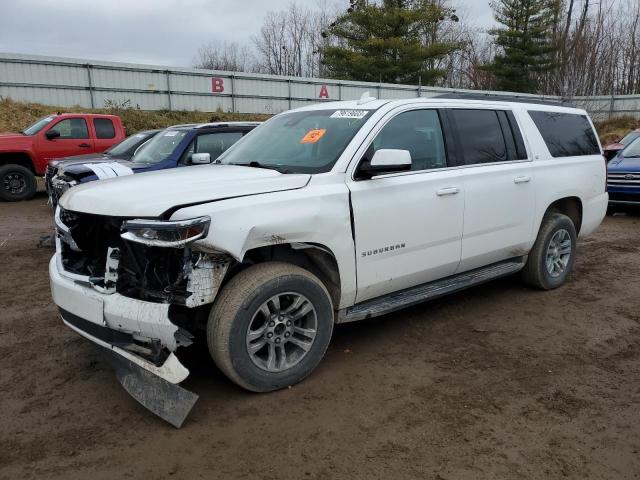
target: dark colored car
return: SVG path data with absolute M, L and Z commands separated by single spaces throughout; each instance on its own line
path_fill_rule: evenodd
M 609 202 L 611 209 L 615 210 L 616 207 L 633 206 L 640 206 L 640 136 L 629 143 L 608 163 L 608 168 L 607 183 L 609 195 Z
M 119 160 L 93 163 L 89 162 L 75 163 L 61 166 L 51 180 L 51 201 L 55 205 L 59 197 L 71 187 L 97 180 L 152 171 L 169 169 L 197 164 L 210 163 L 246 134 L 260 124 L 259 122 L 225 122 L 218 123 L 176 125 L 161 131 L 139 149 L 130 160 Z
M 44 181 L 47 193 L 51 196 L 52 191 L 51 186 L 51 180 L 61 166 L 69 166 L 75 164 L 100 163 L 109 162 L 117 160 L 128 160 L 132 158 L 137 150 L 145 143 L 162 130 L 157 129 L 139 132 L 126 138 L 126 139 L 101 153 L 78 155 L 49 161 L 45 174 Z
M 638 138 L 640 138 L 640 129 L 637 129 L 630 132 L 626 135 L 618 142 L 613 143 L 606 145 L 603 149 L 603 154 L 607 160 L 611 160 L 619 152 L 632 142 Z

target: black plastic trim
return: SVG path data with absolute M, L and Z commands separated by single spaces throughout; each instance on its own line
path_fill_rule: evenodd
M 108 344 L 116 346 L 126 346 L 134 343 L 132 335 L 127 333 L 111 329 L 91 322 L 61 308 L 59 310 L 60 314 L 64 320 L 76 328 Z

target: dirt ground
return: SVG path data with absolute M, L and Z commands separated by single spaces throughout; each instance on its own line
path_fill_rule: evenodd
M 184 385 L 201 396 L 184 426 L 178 431 L 141 407 L 122 389 L 96 347 L 63 326 L 50 299 L 47 272 L 50 249 L 36 247 L 39 237 L 48 233 L 53 223 L 43 195 L 29 202 L 0 205 L 0 478 L 77 479 L 149 478 L 393 479 L 640 478 L 640 215 L 608 217 L 596 235 L 580 241 L 575 269 L 567 285 L 552 292 L 533 291 L 522 286 L 516 278 L 508 278 L 379 319 L 337 327 L 328 354 L 314 374 L 294 388 L 270 394 L 252 394 L 239 389 L 218 372 L 203 347 L 184 351 L 180 356 L 193 372 Z

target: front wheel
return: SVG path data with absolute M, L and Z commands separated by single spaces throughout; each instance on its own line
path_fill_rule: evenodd
M 33 197 L 37 190 L 37 183 L 34 174 L 27 168 L 23 166 L 14 164 L 0 165 L 0 199 L 7 201 L 16 201 L 27 200 Z
M 563 214 L 553 212 L 545 215 L 535 243 L 522 273 L 523 280 L 529 285 L 546 290 L 557 288 L 564 283 L 574 264 L 577 240 L 576 230 L 572 220 Z
M 207 327 L 207 337 L 209 350 L 217 366 L 233 381 L 242 387 L 252 391 L 265 392 L 287 387 L 299 382 L 309 375 L 318 364 L 326 352 L 333 331 L 333 307 L 329 294 L 320 280 L 311 273 L 295 265 L 276 262 L 269 262 L 250 267 L 233 277 L 220 293 L 209 316 Z

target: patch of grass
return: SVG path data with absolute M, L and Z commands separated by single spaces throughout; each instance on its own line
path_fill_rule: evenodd
M 100 113 L 117 115 L 121 117 L 129 135 L 142 130 L 162 128 L 177 124 L 215 122 L 220 121 L 262 121 L 267 119 L 270 115 L 250 114 L 243 114 L 223 112 L 173 111 L 164 110 L 158 111 L 145 111 L 123 105 L 110 104 L 109 108 L 95 109 L 89 109 L 78 106 L 72 107 L 62 107 L 50 106 L 34 103 L 17 102 L 10 99 L 0 99 L 0 132 L 19 132 L 42 117 L 58 112 L 67 113 Z

